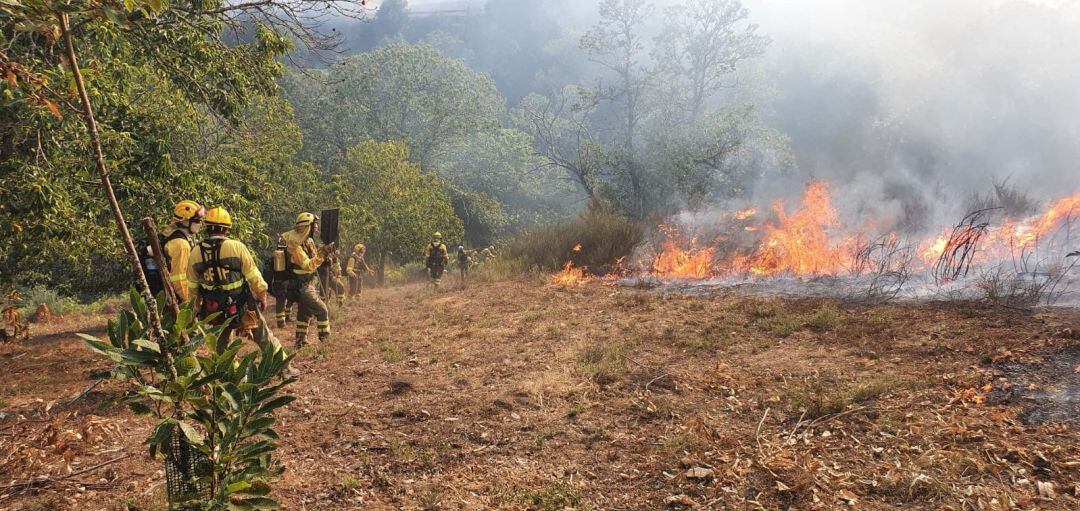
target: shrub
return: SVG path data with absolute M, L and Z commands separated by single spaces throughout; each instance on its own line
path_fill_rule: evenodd
M 873 400 L 895 388 L 905 385 L 903 381 L 894 379 L 879 378 L 856 382 L 843 386 L 829 386 L 819 381 L 813 382 L 803 387 L 798 388 L 788 393 L 788 401 L 795 410 L 805 411 L 805 418 L 812 419 L 841 412 L 853 405 Z
M 506 256 L 508 257 L 500 257 L 478 264 L 471 269 L 469 277 L 472 281 L 479 282 L 494 282 L 508 279 L 528 273 L 527 265 L 522 258 Z
M 281 390 L 294 379 L 279 379 L 282 370 L 292 358 L 278 346 L 271 344 L 242 356 L 243 341 L 238 339 L 226 345 L 219 355 L 217 348 L 222 327 L 213 327 L 205 321 L 193 321 L 193 310 L 188 305 L 175 316 L 162 314 L 164 338 L 156 342 L 148 327 L 147 306 L 133 289 L 130 293 L 131 310 L 121 310 L 116 321 L 109 321 L 107 341 L 80 333 L 86 345 L 118 364 L 110 373 L 114 379 L 129 382 L 132 388 L 126 402 L 138 414 L 155 416 L 158 421 L 146 443 L 152 458 L 160 451 L 167 458 L 167 467 L 175 467 L 182 495 L 170 495 L 171 502 L 185 509 L 194 505 L 207 510 L 276 508 L 277 504 L 269 497 L 271 480 L 281 473 L 281 468 L 271 457 L 277 446 L 273 412 L 293 400 L 292 396 L 282 395 Z M 198 354 L 203 343 L 207 345 L 206 354 Z
M 592 208 L 574 220 L 520 236 L 511 243 L 507 251 L 510 258 L 519 260 L 528 268 L 534 268 L 544 271 L 554 271 L 562 267 L 567 260 L 573 260 L 575 266 L 589 267 L 595 272 L 613 264 L 630 254 L 643 241 L 643 230 L 640 225 L 626 218 L 596 208 Z M 581 249 L 577 251 L 572 250 L 580 243 Z
M 401 285 L 425 281 L 427 274 L 426 268 L 421 262 L 412 262 L 401 265 L 387 266 L 385 274 L 385 285 L 390 286 Z

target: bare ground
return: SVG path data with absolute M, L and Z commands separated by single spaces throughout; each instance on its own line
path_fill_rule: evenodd
M 304 350 L 295 365 L 302 375 L 291 391 L 300 398 L 280 414 L 278 428 L 284 444 L 278 455 L 287 470 L 274 492 L 288 510 L 476 509 L 603 510 L 660 509 L 1080 509 L 1080 419 L 1067 412 L 1044 424 L 1025 424 L 1038 397 L 1075 384 L 1080 368 L 1065 372 L 1054 354 L 1076 352 L 1080 315 L 1075 309 L 1023 314 L 971 304 L 863 305 L 824 300 L 778 300 L 735 294 L 693 298 L 593 284 L 567 290 L 523 279 L 435 292 L 416 286 L 370 291 L 358 302 L 336 312 L 335 335 L 329 343 Z M 96 328 L 104 318 L 78 318 L 36 328 L 34 341 L 0 348 L 0 510 L 165 510 L 160 460 L 149 460 L 141 443 L 152 424 L 115 403 L 123 384 L 106 382 L 72 404 L 67 402 L 91 383 L 90 375 L 109 366 L 74 339 L 73 332 Z M 1053 371 L 1031 381 L 1009 382 L 1012 375 L 1038 373 L 1038 362 L 1050 360 Z

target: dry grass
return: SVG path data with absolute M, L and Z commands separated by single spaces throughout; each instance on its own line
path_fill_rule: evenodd
M 1080 325 L 1080 311 L 1050 310 L 1035 317 L 967 304 L 908 304 L 877 307 L 861 304 L 724 296 L 689 298 L 591 284 L 567 290 L 518 279 L 435 292 L 422 285 L 372 290 L 344 309 L 332 342 L 293 362 L 301 378 L 289 389 L 298 399 L 279 413 L 280 459 L 287 471 L 274 488 L 285 509 L 445 510 L 596 509 L 667 509 L 666 497 L 686 493 L 704 509 L 965 509 L 977 498 L 1022 503 L 1050 511 L 1080 509 L 1071 487 L 1080 477 L 1080 432 L 1068 424 L 1022 425 L 1011 407 L 975 404 L 956 397 L 989 381 L 992 366 L 978 364 L 981 353 L 1024 355 L 1026 350 L 1077 342 L 1055 333 Z M 154 424 L 117 406 L 102 406 L 117 389 L 104 384 L 93 397 L 66 411 L 44 409 L 85 389 L 88 374 L 107 365 L 71 339 L 70 329 L 0 350 L 5 379 L 0 384 L 7 419 L 0 419 L 0 455 L 0 480 L 66 474 L 67 455 L 74 470 L 101 462 L 116 448 L 136 455 L 85 478 L 110 482 L 77 493 L 71 485 L 41 488 L 37 494 L 0 495 L 0 509 L 19 509 L 45 498 L 50 510 L 105 509 L 129 496 L 142 503 L 146 489 L 159 484 L 160 460 L 147 460 L 138 444 Z M 1058 493 L 1053 501 L 1039 501 L 1033 484 L 1019 481 L 1053 482 Z M 684 472 L 695 465 L 715 471 L 708 482 L 687 479 Z M 781 343 L 775 330 L 792 332 Z M 49 444 L 54 432 L 66 443 Z M 1034 473 L 1045 462 L 1051 471 Z

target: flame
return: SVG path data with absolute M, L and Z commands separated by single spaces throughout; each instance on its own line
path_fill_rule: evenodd
M 839 226 L 838 215 L 832 206 L 828 184 L 821 181 L 812 181 L 807 185 L 799 208 L 789 214 L 782 200 L 774 203 L 773 209 L 777 217 L 777 223 L 763 225 L 765 235 L 754 255 L 737 262 L 754 275 L 774 275 L 780 273 L 804 275 L 835 273 L 841 270 L 849 255 L 844 243 L 832 243 L 829 232 Z
M 551 283 L 556 285 L 567 286 L 574 286 L 591 280 L 591 277 L 585 274 L 585 267 L 574 267 L 572 260 L 567 260 L 564 265 L 561 271 L 554 274 L 551 278 Z M 571 252 L 580 252 L 583 246 L 578 242 L 571 250 Z
M 652 274 L 659 277 L 676 278 L 704 279 L 712 276 L 713 272 L 712 266 L 716 248 L 711 246 L 699 249 L 697 238 L 682 239 L 676 227 L 663 225 L 659 229 L 665 234 L 666 238 L 662 243 L 660 252 L 652 262 Z
M 731 212 L 723 217 L 720 235 L 710 244 L 699 244 L 698 239 L 684 234 L 676 226 L 662 225 L 658 228 L 664 236 L 659 253 L 645 265 L 649 273 L 657 277 L 698 279 L 743 275 L 762 276 L 787 275 L 804 276 L 848 274 L 858 266 L 855 262 L 864 252 L 868 240 L 887 239 L 892 243 L 906 238 L 902 234 L 880 230 L 878 222 L 871 218 L 858 227 L 844 225 L 832 202 L 830 185 L 822 181 L 810 181 L 797 205 L 791 205 L 783 200 L 775 201 L 767 218 L 754 208 Z M 1046 210 L 1025 219 L 1006 219 L 986 231 L 971 257 L 976 264 L 1015 261 L 1018 254 L 1028 254 L 1037 249 L 1045 254 L 1067 253 L 1060 244 L 1069 239 L 1069 229 L 1074 228 L 1072 220 L 1080 215 L 1080 192 L 1053 202 Z M 910 241 L 915 258 L 911 270 L 925 271 L 934 266 L 950 246 L 953 227 L 939 229 L 926 239 Z
M 987 383 L 978 388 L 969 388 L 961 392 L 960 399 L 977 405 L 983 405 L 986 401 L 987 395 L 992 389 L 992 383 Z
M 752 207 L 747 209 L 734 212 L 732 215 L 732 220 L 745 220 L 757 214 L 757 209 Z

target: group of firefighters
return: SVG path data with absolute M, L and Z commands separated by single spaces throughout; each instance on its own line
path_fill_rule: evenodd
M 268 305 L 268 295 L 275 297 L 275 317 L 278 328 L 284 327 L 294 305 L 297 309 L 295 335 L 296 349 L 304 347 L 310 326 L 316 326 L 320 342 L 327 340 L 331 333 L 329 311 L 325 300 L 336 294 L 339 301 L 360 295 L 363 290 L 363 275 L 375 274 L 365 261 L 366 246 L 358 242 L 349 254 L 344 272 L 348 280 L 347 295 L 345 285 L 341 280 L 341 266 L 334 249 L 335 243 L 318 246 L 319 217 L 311 213 L 299 213 L 292 229 L 279 235 L 277 247 L 262 271 L 257 266 L 250 250 L 241 242 L 228 236 L 233 225 L 230 213 L 220 206 L 207 210 L 194 201 L 182 200 L 174 206 L 172 224 L 161 233 L 162 259 L 167 267 L 170 285 L 181 302 L 194 302 L 200 320 L 217 314 L 212 321 L 224 327 L 217 349 L 224 350 L 233 332 L 246 331 L 260 347 L 274 339 L 261 315 Z M 438 287 L 451 257 L 440 233 L 435 233 L 433 240 L 424 247 L 424 262 L 432 286 Z M 147 248 L 144 252 L 143 268 L 155 296 L 163 287 L 160 271 Z M 470 250 L 458 245 L 456 262 L 463 283 L 473 262 Z M 483 249 L 479 255 L 485 259 L 495 258 L 494 246 Z M 197 243 L 195 238 L 205 225 L 207 235 Z

